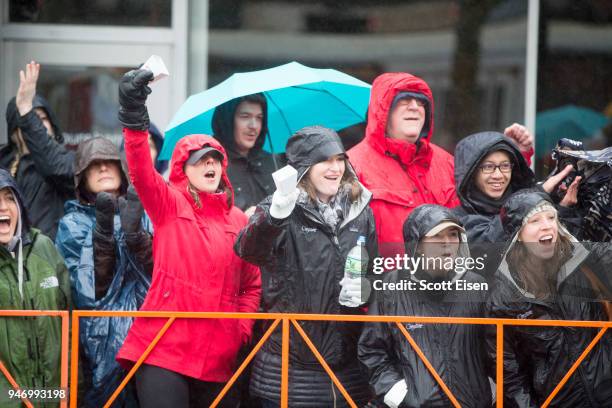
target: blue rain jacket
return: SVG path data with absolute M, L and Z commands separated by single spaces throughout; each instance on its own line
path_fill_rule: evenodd
M 71 200 L 65 203 L 65 215 L 60 221 L 55 244 L 64 258 L 70 274 L 73 301 L 76 309 L 95 310 L 118 310 L 125 311 L 138 310 L 142 304 L 150 284 L 150 278 L 129 252 L 126 245 L 118 214 L 114 217 L 114 233 L 117 257 L 114 276 L 106 295 L 100 299 L 95 299 L 95 284 L 93 246 L 93 228 L 95 224 L 95 207 L 91 205 L 84 205 L 75 200 Z M 123 342 L 132 324 L 133 318 L 115 318 L 81 318 L 79 328 L 81 362 L 85 379 L 89 382 L 82 402 L 85 407 L 102 407 L 127 373 L 116 362 L 115 357 Z M 133 389 L 126 388 L 113 406 L 137 406 Z M 145 213 L 142 220 L 145 231 L 152 232 L 152 226 Z

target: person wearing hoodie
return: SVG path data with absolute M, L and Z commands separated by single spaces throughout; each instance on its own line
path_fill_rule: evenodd
M 520 319 L 608 321 L 612 319 L 612 274 L 610 268 L 612 264 L 612 251 L 609 243 L 578 243 L 559 220 L 556 209 L 547 193 L 533 189 L 518 191 L 508 198 L 501 211 L 501 221 L 508 246 L 495 277 L 496 279 L 487 307 L 488 317 Z M 540 407 L 601 329 L 545 326 L 511 326 L 504 329 L 504 407 Z M 610 407 L 612 403 L 612 337 L 608 331 L 591 350 L 551 403 L 552 407 Z M 491 362 L 496 360 L 496 335 L 493 327 L 489 326 L 487 340 Z
M 149 144 L 151 157 L 153 158 L 154 166 L 158 173 L 159 173 L 163 176 L 165 176 L 168 169 L 168 160 L 159 160 L 159 154 L 163 148 L 164 138 L 162 133 L 152 122 L 149 127 Z
M 238 233 L 248 220 L 242 211 L 233 205 L 233 190 L 227 175 L 227 159 L 224 149 L 216 139 L 206 135 L 188 135 L 179 140 L 172 155 L 169 184 L 155 170 L 149 153 L 148 138 L 149 119 L 145 104 L 147 96 L 151 91 L 147 84 L 153 77 L 153 72 L 140 69 L 125 73 L 119 84 L 119 120 L 124 126 L 125 151 L 131 179 L 154 226 L 154 267 L 151 287 L 140 310 L 147 311 L 224 312 L 256 312 L 260 302 L 261 280 L 258 268 L 235 256 L 232 248 Z M 174 321 L 134 375 L 140 407 L 168 407 L 209 406 L 233 373 L 239 348 L 250 340 L 253 321 L 246 319 L 178 319 Z M 137 361 L 168 320 L 155 318 L 136 318 L 116 359 L 123 365 L 129 368 Z M 232 395 L 227 395 L 222 401 L 223 406 L 233 406 Z
M 50 239 L 38 230 L 30 227 L 27 210 L 18 185 L 8 171 L 0 168 L 0 310 L 69 310 L 71 305 L 70 288 L 68 272 L 64 263 Z M 55 389 L 60 387 L 61 331 L 61 318 L 43 316 L 45 317 L 0 317 L 0 359 L 8 371 L 22 389 Z M 0 392 L 2 396 L 2 406 L 22 406 L 20 399 L 8 403 L 8 391 L 13 389 L 3 374 L 0 378 Z M 56 406 L 52 404 L 43 406 Z
M 271 175 L 278 167 L 277 158 L 262 149 L 268 131 L 267 124 L 267 102 L 264 94 L 258 93 L 233 99 L 217 107 L 213 115 L 212 122 L 214 137 L 218 139 L 225 149 L 228 156 L 228 176 L 235 192 L 235 205 L 244 211 L 249 217 L 253 213 L 257 204 L 274 191 L 274 185 Z
M 310 126 L 297 131 L 288 141 L 286 151 L 288 162 L 298 172 L 298 186 L 293 193 L 285 194 L 278 190 L 259 204 L 249 223 L 240 233 L 235 245 L 235 251 L 241 258 L 262 267 L 263 293 L 262 308 L 264 312 L 283 313 L 360 314 L 369 294 L 369 283 L 366 279 L 343 277 L 348 252 L 361 240 L 365 240 L 365 247 L 371 260 L 378 255 L 373 214 L 369 206 L 371 195 L 358 181 L 336 131 L 318 126 Z M 369 399 L 367 384 L 358 364 L 356 347 L 361 324 L 338 322 L 304 322 L 300 324 L 353 399 L 360 407 Z M 295 332 L 290 339 L 289 405 L 293 407 L 345 407 L 346 403 L 340 393 L 307 346 Z M 282 333 L 275 331 L 256 356 L 251 375 L 251 395 L 261 398 L 263 408 L 280 406 Z
M 8 143 L 0 148 L 0 167 L 7 169 L 15 179 L 23 194 L 24 204 L 29 210 L 32 225 L 54 240 L 59 220 L 64 214 L 64 202 L 74 197 L 73 175 L 72 168 L 75 154 L 63 147 L 63 136 L 57 121 L 46 100 L 35 92 L 40 68 L 39 64 L 32 62 L 26 65 L 25 72 L 20 70 L 20 82 L 16 97 L 10 100 L 7 106 L 6 115 L 8 134 Z
M 64 216 L 59 223 L 56 244 L 69 269 L 74 302 L 77 308 L 87 310 L 139 310 L 149 287 L 153 265 L 150 225 L 136 194 L 128 185 L 127 177 L 122 168 L 118 149 L 110 140 L 100 137 L 86 140 L 79 145 L 76 153 L 74 167 L 74 187 L 77 199 L 66 202 Z M 85 318 L 80 321 L 79 329 L 84 377 L 88 380 L 82 406 L 89 407 L 103 406 L 125 376 L 125 372 L 115 360 L 115 356 L 132 323 L 132 318 Z M 135 390 L 131 386 L 121 394 L 118 406 L 136 406 Z
M 528 163 L 515 141 L 501 133 L 489 131 L 473 134 L 464 138 L 456 145 L 454 161 L 455 180 L 460 204 L 452 210 L 465 227 L 473 255 L 480 256 L 487 254 L 487 267 L 483 273 L 487 276 L 491 276 L 499 264 L 504 246 L 503 239 L 504 233 L 499 214 L 502 206 L 511 194 L 522 189 L 536 186 L 535 176 L 530 168 Z M 571 200 L 572 194 L 566 194 L 559 204 L 561 219 L 573 221 L 576 217 L 570 208 L 577 200 Z M 543 191 L 552 192 L 571 170 L 569 166 L 560 173 L 547 179 L 539 186 Z M 576 190 L 580 180 L 578 176 L 569 189 Z
M 442 316 L 472 318 L 484 317 L 487 292 L 484 279 L 464 266 L 463 260 L 470 257 L 465 230 L 458 219 L 447 208 L 430 204 L 418 206 L 404 223 L 403 232 L 407 256 L 428 260 L 424 265 L 415 270 L 401 269 L 386 273 L 379 282 L 374 284 L 374 295 L 368 311 L 372 315 L 411 316 Z M 359 360 L 368 369 L 370 386 L 387 407 L 449 407 L 451 402 L 402 333 L 394 323 L 366 323 L 359 342 Z M 487 356 L 485 350 L 485 327 L 480 325 L 444 324 L 417 324 L 403 323 L 462 407 L 491 407 L 491 389 L 488 378 Z M 385 290 L 383 284 L 410 282 L 414 289 L 396 290 Z M 466 286 L 480 284 L 483 290 L 462 291 L 458 289 L 458 284 Z M 433 284 L 446 284 L 447 288 L 427 287 Z
M 360 180 L 374 194 L 371 205 L 375 217 L 381 254 L 391 256 L 404 251 L 402 228 L 403 223 L 413 209 L 422 204 L 436 204 L 451 208 L 459 204 L 455 191 L 453 156 L 432 142 L 434 127 L 434 99 L 430 88 L 424 80 L 408 73 L 384 73 L 375 79 L 372 85 L 365 139 L 349 151 L 352 163 Z M 508 136 L 515 139 L 526 156 L 533 154 L 531 134 L 522 126 L 515 123 L 504 131 Z

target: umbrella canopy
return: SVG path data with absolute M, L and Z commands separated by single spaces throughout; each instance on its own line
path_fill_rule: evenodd
M 536 117 L 536 151 L 538 156 L 541 157 L 551 152 L 560 138 L 567 138 L 575 140 L 582 140 L 587 139 L 608 123 L 609 119 L 604 115 L 594 110 L 573 105 L 567 105 L 562 107 L 538 113 Z
M 264 70 L 234 74 L 223 82 L 203 92 L 190 96 L 179 109 L 166 129 L 164 145 L 160 155 L 161 159 L 169 159 L 177 141 L 187 135 L 197 133 L 212 134 L 212 117 L 216 107 L 232 99 L 256 93 L 263 93 L 267 99 L 269 133 L 264 144 L 264 150 L 275 153 L 284 152 L 286 141 L 296 131 L 305 126 L 312 125 L 320 125 L 338 130 L 364 121 L 370 94 L 370 85 L 347 74 L 331 69 L 319 69 L 311 68 L 295 62 Z

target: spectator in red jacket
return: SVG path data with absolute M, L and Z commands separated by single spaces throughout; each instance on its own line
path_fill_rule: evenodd
M 150 71 L 137 70 L 126 73 L 119 86 L 120 106 L 119 119 L 124 126 L 125 150 L 131 179 L 146 211 L 154 224 L 154 266 L 151 287 L 140 310 L 173 311 L 256 312 L 260 302 L 261 282 L 259 269 L 234 255 L 233 245 L 238 232 L 247 224 L 247 218 L 242 211 L 233 205 L 233 191 L 227 175 L 227 155 L 218 141 L 206 135 L 188 135 L 177 143 L 172 156 L 169 184 L 154 169 L 149 150 L 147 130 L 149 123 L 145 102 L 150 90 L 146 84 L 154 77 Z M 253 321 L 241 319 L 176 319 L 136 373 L 136 385 L 140 407 L 170 407 L 209 406 L 233 372 L 238 351 L 250 338 Z M 168 319 L 137 318 L 116 358 L 127 367 L 137 361 Z M 230 406 L 225 397 L 222 406 Z
M 372 86 L 365 139 L 347 153 L 361 183 L 374 194 L 370 205 L 374 213 L 378 235 L 380 255 L 389 256 L 404 252 L 402 226 L 412 210 L 422 204 L 437 204 L 451 208 L 460 204 L 455 191 L 453 156 L 435 144 L 431 143 L 434 127 L 434 106 L 432 93 L 427 83 L 422 79 L 407 73 L 385 73 L 376 78 Z M 522 125 L 515 124 L 506 129 L 506 135 L 516 140 L 524 154 L 530 156 L 534 153 L 531 147 L 533 139 Z

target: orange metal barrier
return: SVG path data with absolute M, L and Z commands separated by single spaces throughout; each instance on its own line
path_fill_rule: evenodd
M 297 321 L 335 321 L 395 323 L 448 397 L 454 407 L 460 407 L 459 403 L 408 332 L 401 323 L 496 325 L 497 338 L 496 383 L 497 407 L 503 407 L 503 338 L 505 326 L 541 326 L 602 328 L 597 335 L 576 361 L 542 406 L 546 408 L 582 362 L 608 329 L 612 327 L 612 322 L 594 321 L 523 320 L 507 319 L 438 317 L 343 315 L 260 313 L 190 312 L 166 312 L 74 311 L 72 315 L 72 355 L 70 371 L 71 377 L 70 408 L 77 408 L 78 364 L 78 326 L 80 317 L 135 317 L 168 318 L 166 323 L 107 402 L 104 407 L 110 407 L 114 401 L 155 346 L 176 319 L 183 318 L 219 318 L 273 320 L 271 325 L 221 391 L 210 407 L 216 407 L 278 325 L 282 323 L 282 361 L 280 402 L 283 408 L 288 407 L 289 334 L 290 323 L 306 343 L 351 407 L 356 408 L 357 406 Z
M 68 358 L 69 354 L 68 350 L 69 332 L 69 311 L 59 311 L 55 310 L 49 311 L 27 310 L 0 310 L 0 318 L 7 317 L 38 317 L 42 316 L 57 317 L 61 317 L 61 344 L 60 373 L 60 387 L 68 392 Z M 7 379 L 15 391 L 19 391 L 21 389 L 2 361 L 0 361 L 0 370 Z M 23 396 L 22 401 L 26 407 L 31 408 L 35 405 Z M 66 408 L 68 405 L 68 396 L 60 401 L 60 408 Z

